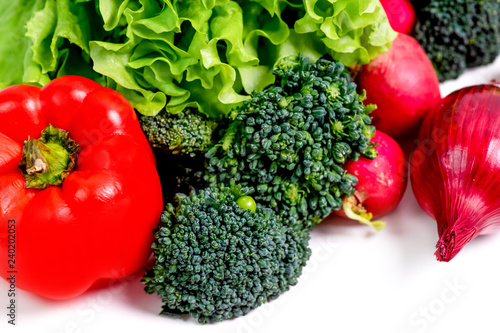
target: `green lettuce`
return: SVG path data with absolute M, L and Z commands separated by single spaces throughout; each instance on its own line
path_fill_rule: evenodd
M 31 40 L 26 35 L 27 31 L 25 27 L 26 23 L 32 18 L 34 14 L 43 8 L 45 0 L 39 0 L 35 1 L 0 1 L 0 34 L 1 38 L 0 47 L 0 89 L 11 85 L 23 83 L 27 81 L 23 77 L 37 76 L 39 71 L 33 63 L 33 52 L 31 48 L 32 44 Z
M 332 57 L 348 66 L 367 63 L 377 55 L 386 52 L 390 46 L 390 42 L 397 36 L 387 22 L 386 14 L 378 1 L 366 0 L 336 0 L 330 1 L 322 0 L 304 0 L 306 14 L 295 22 L 295 30 L 299 33 L 315 33 L 316 37 L 322 40 Z
M 0 86 L 22 83 L 43 85 L 55 77 L 70 74 L 86 76 L 122 93 L 141 114 L 154 115 L 166 108 L 168 112 L 177 113 L 188 107 L 195 107 L 214 118 L 224 115 L 247 98 L 252 91 L 261 90 L 274 81 L 272 69 L 281 57 L 302 53 L 313 61 L 327 54 L 348 66 L 367 62 L 388 49 L 395 35 L 378 0 L 239 0 L 182 0 L 26 0 L 13 2 L 4 1 L 0 6 L 0 32 L 4 36 L 4 43 L 0 44 Z
M 90 1 L 22 0 L 20 1 L 2 1 L 0 5 L 0 34 L 2 38 L 0 45 L 0 87 L 23 83 L 43 86 L 55 77 L 72 74 L 88 77 L 104 84 L 105 80 L 102 75 L 94 71 L 91 64 L 89 44 L 91 39 L 100 39 L 104 38 L 101 18 L 97 11 L 94 3 Z

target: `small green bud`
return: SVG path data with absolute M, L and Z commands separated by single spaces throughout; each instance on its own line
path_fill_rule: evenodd
M 256 212 L 256 204 L 254 199 L 250 196 L 244 196 L 237 199 L 237 203 L 240 208 L 252 211 L 252 212 Z

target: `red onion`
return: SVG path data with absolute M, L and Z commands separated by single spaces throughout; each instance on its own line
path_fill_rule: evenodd
M 436 254 L 438 261 L 449 261 L 472 239 L 479 235 L 491 233 L 500 229 L 500 88 L 493 85 L 481 85 L 462 89 L 453 93 L 442 100 L 438 107 L 427 115 L 420 131 L 417 148 L 411 158 L 411 183 L 416 199 L 423 210 L 437 222 L 439 238 Z

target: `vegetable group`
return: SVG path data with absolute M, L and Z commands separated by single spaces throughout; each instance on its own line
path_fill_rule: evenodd
M 334 210 L 342 207 L 342 194 L 353 194 L 356 177 L 346 173 L 342 165 L 352 159 L 358 159 L 362 156 L 372 159 L 377 155 L 370 140 L 374 133 L 369 114 L 374 106 L 364 106 L 365 94 L 359 95 L 349 73 L 341 63 L 324 59 L 312 63 L 301 55 L 281 58 L 274 71 L 276 82 L 234 109 L 226 119 L 220 121 L 205 154 L 205 163 L 196 165 L 201 156 L 195 152 L 194 146 L 183 144 L 189 154 L 177 154 L 168 142 L 161 148 L 170 156 L 167 160 L 179 170 L 174 181 L 176 194 L 174 203 L 168 203 L 155 234 L 156 240 L 154 244 L 155 264 L 143 278 L 148 293 L 156 293 L 163 298 L 163 313 L 190 314 L 203 323 L 241 316 L 270 299 L 274 299 L 296 283 L 310 254 L 307 245 L 311 228 Z M 179 129 L 176 142 L 192 142 L 201 126 L 192 123 L 202 124 L 208 120 L 200 121 L 200 114 L 183 111 L 187 116 L 156 116 L 152 122 L 143 117 L 142 126 L 154 143 L 170 139 L 169 130 Z
M 412 138 L 429 112 L 420 135 L 419 146 L 412 158 L 414 194 L 425 211 L 439 222 L 438 260 L 449 261 L 473 236 L 494 231 L 500 223 L 499 176 L 500 172 L 499 91 L 493 86 L 470 87 L 441 101 L 438 80 L 455 77 L 465 68 L 490 62 L 500 51 L 500 0 L 416 0 L 418 19 L 415 35 L 425 48 L 409 35 L 415 31 L 415 12 L 408 0 L 126 0 L 32 0 L 28 1 L 0 1 L 0 89 L 0 123 L 0 254 L 8 251 L 11 238 L 2 224 L 16 222 L 18 287 L 54 299 L 71 298 L 104 281 L 127 275 L 142 267 L 154 248 L 154 264 L 143 277 L 146 292 L 161 296 L 164 314 L 190 315 L 202 323 L 238 317 L 275 298 L 296 284 L 311 253 L 307 246 L 311 229 L 333 212 L 382 230 L 386 223 L 370 219 L 386 214 L 398 205 L 407 186 L 406 159 L 396 140 Z M 0 262 L 3 277 L 8 270 L 5 260 Z
M 15 220 L 17 241 L 19 245 L 16 249 L 17 287 L 53 299 L 65 299 L 81 294 L 99 280 L 115 279 L 129 275 L 143 266 L 151 252 L 150 245 L 154 239 L 151 232 L 157 223 L 162 207 L 162 194 L 153 154 L 140 128 L 135 112 L 127 101 L 116 92 L 84 78 L 66 76 L 53 81 L 42 88 L 21 85 L 8 87 L 0 92 L 0 253 L 8 253 L 7 221 Z M 6 259 L 0 262 L 0 274 L 5 278 L 8 270 Z
M 474 237 L 498 230 L 500 223 L 500 105 L 500 88 L 493 85 L 484 85 L 465 88 L 455 92 L 443 99 L 439 107 L 427 116 L 420 133 L 418 147 L 411 157 L 411 183 L 416 198 L 423 210 L 430 216 L 437 221 L 439 238 L 436 254 L 438 261 L 449 261 Z

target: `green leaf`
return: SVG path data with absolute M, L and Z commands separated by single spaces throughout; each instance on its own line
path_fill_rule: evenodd
M 339 0 L 333 3 L 333 15 L 325 19 L 320 28 L 321 31 L 324 35 L 323 41 L 329 49 L 333 58 L 342 62 L 347 66 L 367 63 L 379 54 L 387 51 L 397 34 L 391 28 L 386 15 L 382 7 L 378 1 L 366 0 L 351 1 L 347 0 Z
M 145 115 L 156 115 L 166 105 L 166 97 L 164 93 L 151 91 L 143 88 L 138 84 L 133 72 L 127 69 L 130 53 L 130 44 L 115 44 L 103 42 L 91 42 L 91 56 L 94 61 L 94 70 L 110 78 L 118 84 L 116 90 L 125 96 L 133 105 Z
M 127 7 L 129 3 L 129 0 L 99 0 L 99 9 L 103 19 L 104 23 L 104 28 L 106 31 L 110 31 L 114 29 L 119 25 L 124 11 Z
M 27 82 L 23 80 L 23 76 L 27 77 L 29 82 L 40 82 L 42 74 L 37 65 L 33 63 L 31 47 L 32 43 L 30 39 L 26 37 L 26 30 L 25 26 L 35 12 L 43 8 L 45 0 L 22 0 L 17 1 L 0 1 L 0 34 L 2 37 L 2 43 L 0 43 L 0 89 L 12 85 Z

